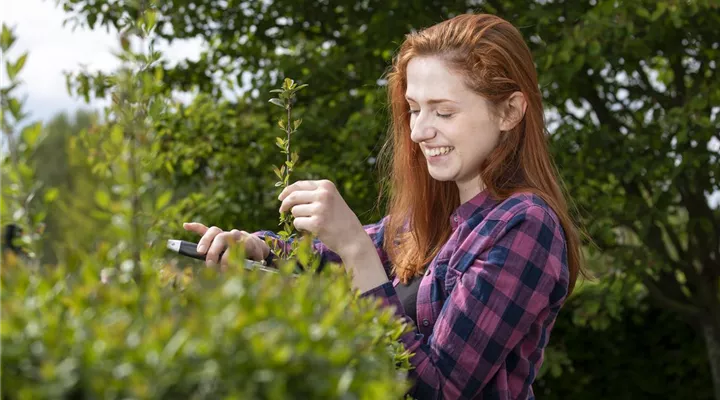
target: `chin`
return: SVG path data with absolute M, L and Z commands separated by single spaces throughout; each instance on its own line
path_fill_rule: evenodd
M 454 181 L 454 176 L 447 174 L 442 174 L 434 173 L 430 170 L 430 176 L 434 179 L 438 181 L 444 182 L 449 181 Z

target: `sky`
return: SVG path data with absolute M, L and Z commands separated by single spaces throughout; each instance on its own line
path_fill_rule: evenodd
M 20 77 L 24 84 L 19 89 L 20 96 L 25 98 L 25 111 L 30 113 L 30 119 L 46 121 L 58 113 L 64 111 L 70 113 L 79 108 L 89 108 L 100 109 L 106 105 L 105 100 L 92 100 L 91 104 L 87 104 L 81 99 L 72 97 L 67 93 L 64 71 L 79 71 L 82 64 L 92 71 L 112 72 L 120 64 L 113 54 L 118 48 L 116 32 L 99 29 L 92 31 L 82 28 L 73 29 L 72 22 L 63 27 L 63 22 L 68 15 L 56 5 L 55 0 L 0 0 L 0 20 L 13 28 L 18 39 L 8 55 L 9 59 L 14 60 L 23 52 L 29 51 L 29 56 Z M 159 46 L 165 57 L 171 62 L 187 58 L 196 60 L 202 50 L 202 40 L 176 40 L 169 46 Z M 709 196 L 709 201 L 714 208 L 720 206 L 720 190 Z M 0 79 L 6 79 L 3 61 L 0 67 Z M 709 145 L 717 152 L 720 147 L 720 143 L 715 141 Z
M 63 27 L 63 22 L 68 16 L 53 0 L 0 0 L 0 19 L 15 30 L 15 34 L 18 38 L 8 55 L 9 59 L 14 60 L 25 51 L 29 51 L 29 55 L 20 77 L 24 84 L 17 92 L 26 97 L 25 110 L 30 112 L 30 119 L 46 121 L 59 112 L 64 111 L 71 112 L 78 108 L 100 108 L 105 105 L 105 101 L 95 101 L 88 105 L 83 100 L 72 97 L 67 93 L 64 71 L 79 71 L 84 63 L 90 71 L 103 71 L 110 72 L 119 66 L 119 62 L 113 54 L 119 47 L 115 31 L 108 32 L 104 29 L 91 30 L 80 28 L 73 30 L 72 22 Z M 197 59 L 202 49 L 202 43 L 199 39 L 191 41 L 176 41 L 170 46 L 161 47 L 166 57 L 171 61 L 187 58 Z M 2 79 L 6 79 L 3 60 L 2 75 Z

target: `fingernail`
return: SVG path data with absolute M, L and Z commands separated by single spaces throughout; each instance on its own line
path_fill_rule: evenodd
M 201 253 L 205 252 L 206 248 L 206 246 L 204 245 L 200 245 L 197 247 L 197 251 L 200 253 Z

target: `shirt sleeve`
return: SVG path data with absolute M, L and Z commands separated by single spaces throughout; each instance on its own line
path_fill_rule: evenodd
M 514 216 L 496 233 L 492 244 L 473 256 L 470 266 L 461 275 L 439 314 L 428 344 L 423 344 L 422 336 L 412 331 L 399 339 L 413 355 L 410 362 L 415 368 L 409 372 L 414 385 L 410 393 L 419 399 L 460 399 L 473 398 L 482 391 L 504 362 L 509 352 L 518 346 L 522 339 L 549 317 L 551 309 L 563 300 L 567 292 L 567 272 L 564 237 L 560 227 L 545 209 L 538 206 L 531 206 Z M 386 305 L 395 307 L 397 313 L 402 315 L 403 309 L 392 284 L 386 283 L 365 293 L 378 298 Z M 538 334 L 536 342 L 522 344 L 522 351 L 526 354 L 533 350 L 525 347 L 545 346 L 545 338 Z
M 378 222 L 362 226 L 366 232 L 370 237 L 376 249 L 386 271 L 389 275 L 390 266 L 387 254 L 384 250 L 383 246 L 385 226 L 388 217 L 385 217 Z M 315 239 L 313 243 L 313 249 L 320 257 L 320 270 L 329 262 L 342 263 L 340 256 L 331 250 L 323 243 L 319 239 Z M 279 244 L 285 251 L 289 250 L 293 239 L 286 242 L 281 239 L 276 233 L 268 230 L 253 232 L 252 234 L 264 240 L 267 236 Z M 276 257 L 271 251 L 270 259 Z

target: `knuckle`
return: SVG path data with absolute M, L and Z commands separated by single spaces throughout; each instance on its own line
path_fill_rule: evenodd
M 330 198 L 330 192 L 327 190 L 320 190 L 318 193 L 318 200 L 322 201 L 320 202 L 325 202 L 329 200 Z

